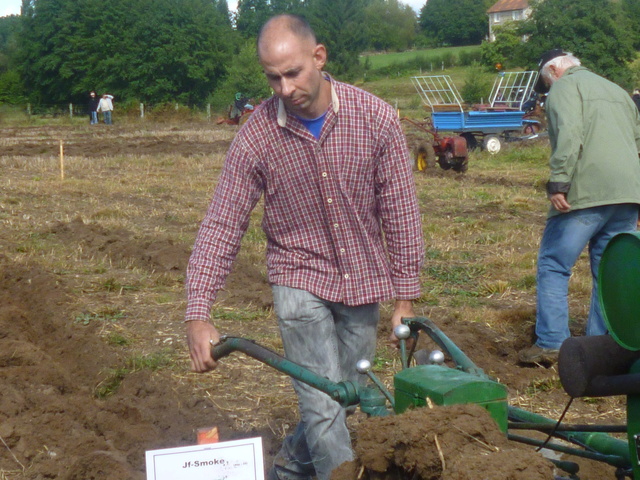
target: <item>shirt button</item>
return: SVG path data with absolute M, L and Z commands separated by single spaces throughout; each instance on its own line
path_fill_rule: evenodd
M 341 253 L 345 253 L 346 250 L 343 248 L 341 248 L 340 251 Z
M 334 223 L 334 228 L 339 228 L 339 224 L 338 223 Z
M 345 274 L 344 277 L 345 279 L 349 279 L 349 274 Z
M 329 204 L 332 204 L 333 200 L 330 198 L 328 198 L 327 201 Z
M 322 172 L 322 177 L 327 177 L 327 172 Z

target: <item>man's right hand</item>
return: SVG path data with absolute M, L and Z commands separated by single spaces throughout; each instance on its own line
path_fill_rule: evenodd
M 211 356 L 211 346 L 219 342 L 220 336 L 216 328 L 210 322 L 193 320 L 186 322 L 187 336 L 187 341 L 190 353 L 192 371 L 199 373 L 210 371 L 216 368 L 217 363 Z

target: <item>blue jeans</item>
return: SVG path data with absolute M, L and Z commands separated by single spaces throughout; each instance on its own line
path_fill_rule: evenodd
M 112 123 L 112 112 L 110 111 L 104 111 L 103 114 L 104 123 L 108 125 L 111 125 Z
M 99 123 L 98 122 L 98 118 L 97 113 L 96 111 L 92 111 L 91 113 L 90 111 L 90 123 L 91 125 Z
M 352 307 L 339 303 L 325 301 L 306 291 L 282 286 L 273 286 L 274 306 L 277 315 L 286 357 L 290 360 L 324 377 L 337 382 L 347 380 L 363 384 L 368 378 L 356 372 L 356 362 L 361 359 L 373 360 L 375 354 L 377 325 L 379 320 L 379 304 L 374 304 Z M 346 410 L 326 394 L 293 379 L 293 385 L 298 397 L 301 420 L 294 432 L 285 439 L 280 455 L 286 462 L 287 470 L 300 473 L 291 478 L 309 479 L 314 473 L 319 480 L 329 480 L 332 470 L 344 462 L 353 459 L 350 436 L 346 424 Z
M 602 335 L 608 333 L 597 296 L 597 275 L 601 256 L 608 242 L 615 235 L 622 232 L 635 231 L 638 219 L 638 204 L 621 204 L 601 206 L 577 210 L 551 217 L 547 220 L 538 255 L 537 278 L 537 312 L 536 325 L 537 345 L 542 348 L 559 349 L 564 340 L 570 336 L 569 326 L 568 287 L 572 269 L 584 248 L 588 245 L 589 249 L 592 278 L 592 287 L 590 308 L 585 335 Z

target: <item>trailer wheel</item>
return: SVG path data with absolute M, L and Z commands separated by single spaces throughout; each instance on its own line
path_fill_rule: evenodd
M 429 143 L 422 143 L 416 148 L 414 156 L 415 160 L 415 169 L 418 171 L 424 171 L 428 168 L 433 168 L 435 165 L 435 151 L 433 145 Z
M 494 154 L 498 153 L 501 149 L 502 143 L 499 137 L 495 135 L 486 135 L 483 140 L 483 146 L 484 150 L 488 151 L 489 153 Z

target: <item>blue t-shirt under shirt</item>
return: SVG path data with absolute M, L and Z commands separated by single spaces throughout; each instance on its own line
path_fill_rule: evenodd
M 320 135 L 326 116 L 326 112 L 320 116 L 315 119 L 306 119 L 296 116 L 296 117 L 310 132 L 316 139 L 319 139 Z

